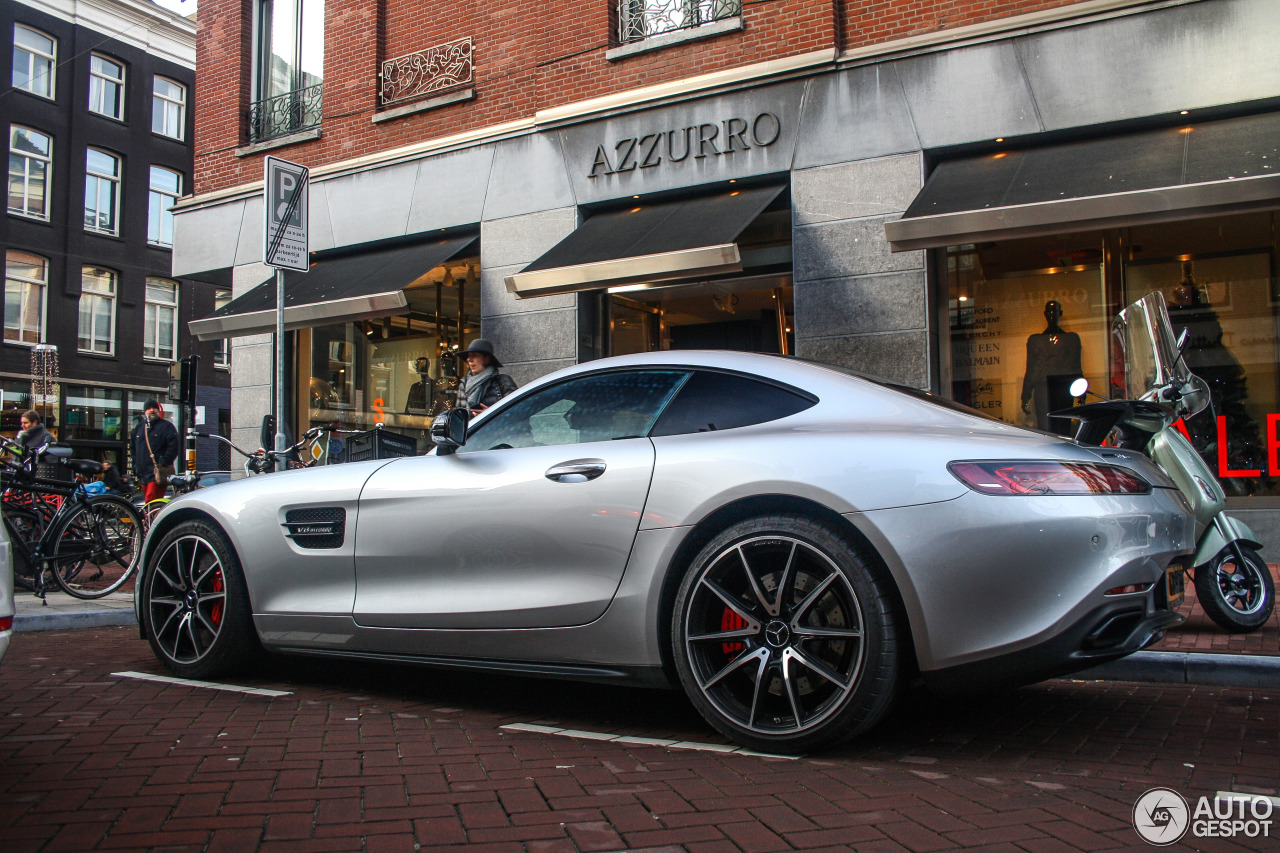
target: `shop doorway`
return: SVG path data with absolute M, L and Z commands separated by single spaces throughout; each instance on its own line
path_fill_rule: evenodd
M 794 303 L 791 264 L 791 214 L 788 194 L 784 192 L 744 230 L 738 241 L 744 268 L 742 272 L 703 280 L 636 284 L 610 288 L 603 298 L 605 355 L 619 355 L 662 350 L 715 349 L 781 354 L 794 353 Z

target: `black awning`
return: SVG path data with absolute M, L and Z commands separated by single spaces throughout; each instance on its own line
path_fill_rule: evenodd
M 507 289 L 520 297 L 570 292 L 630 283 L 662 281 L 742 270 L 736 238 L 783 191 L 785 184 L 736 189 L 686 199 L 649 203 L 638 202 L 634 206 L 595 214 L 575 231 L 519 273 L 506 277 Z
M 306 273 L 285 272 L 285 329 L 305 328 L 337 322 L 398 315 L 408 311 L 404 288 L 431 270 L 462 252 L 478 238 L 473 234 L 429 240 L 411 245 L 318 259 Z M 276 284 L 274 275 L 206 318 L 189 323 L 192 334 L 203 340 L 274 332 L 276 325 Z
M 1133 225 L 1280 207 L 1280 113 L 1179 126 L 940 162 L 901 219 L 885 225 L 893 251 L 929 248 L 987 240 Z

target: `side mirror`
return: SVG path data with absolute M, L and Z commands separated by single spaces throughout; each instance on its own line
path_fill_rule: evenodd
M 1070 384 L 1069 389 L 1070 396 L 1077 398 L 1084 396 L 1088 390 L 1089 383 L 1086 377 L 1079 377 Z
M 448 455 L 453 453 L 465 443 L 467 425 L 470 418 L 470 412 L 465 408 L 453 408 L 436 416 L 432 423 L 430 431 L 431 439 L 436 446 L 438 456 Z
M 1185 326 L 1178 334 L 1176 342 L 1177 351 L 1181 354 L 1186 348 L 1189 338 L 1189 331 Z

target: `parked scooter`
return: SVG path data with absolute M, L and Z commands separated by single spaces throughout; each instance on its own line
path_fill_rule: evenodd
M 1257 552 L 1262 546 L 1249 526 L 1225 514 L 1225 493 L 1212 472 L 1185 436 L 1174 425 L 1179 419 L 1193 416 L 1211 405 L 1208 384 L 1190 372 L 1181 354 L 1187 343 L 1186 331 L 1176 341 L 1163 295 L 1154 291 L 1119 313 L 1113 326 L 1113 335 L 1124 354 L 1125 378 L 1124 399 L 1105 400 L 1054 412 L 1050 416 L 1080 419 L 1076 440 L 1083 444 L 1113 446 L 1145 453 L 1175 482 L 1196 518 L 1196 549 L 1189 563 L 1199 601 L 1210 619 L 1232 634 L 1255 631 L 1265 623 L 1274 609 L 1275 588 L 1269 568 Z M 1083 397 L 1089 383 L 1081 377 L 1071 387 L 1072 396 Z

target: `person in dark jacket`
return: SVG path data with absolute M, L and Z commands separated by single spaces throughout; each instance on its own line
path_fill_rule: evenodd
M 144 419 L 133 430 L 132 441 L 133 464 L 136 482 L 144 486 L 144 503 L 164 497 L 167 486 L 156 483 L 156 466 L 173 466 L 179 451 L 179 443 L 176 428 L 162 417 L 161 407 L 155 399 L 149 399 L 144 404 Z
M 468 349 L 462 353 L 465 357 L 469 370 L 461 385 L 460 390 L 465 399 L 464 405 L 470 410 L 472 415 L 476 415 L 517 389 L 514 379 L 497 371 L 503 366 L 496 356 L 491 342 L 482 338 L 473 341 Z
M 20 420 L 21 430 L 15 439 L 27 450 L 35 450 L 47 444 L 53 443 L 55 440 L 51 433 L 44 427 L 41 416 L 34 410 L 28 410 L 21 415 Z
M 126 495 L 131 493 L 131 487 L 120 474 L 118 468 L 108 461 L 103 461 L 102 466 L 102 481 L 106 494 Z

